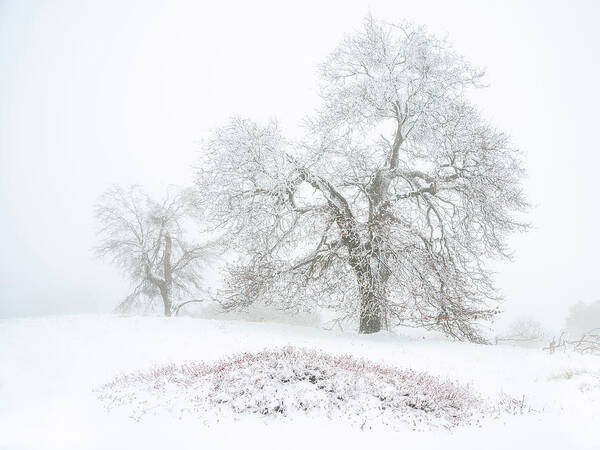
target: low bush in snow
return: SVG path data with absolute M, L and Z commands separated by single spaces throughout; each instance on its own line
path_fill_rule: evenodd
M 167 365 L 148 371 L 122 375 L 99 389 L 100 397 L 108 408 L 126 406 L 131 408 L 133 418 L 137 420 L 150 411 L 168 410 L 177 414 L 192 413 L 204 418 L 206 422 L 247 414 L 268 417 L 288 418 L 300 414 L 347 420 L 361 427 L 382 424 L 396 427 L 408 425 L 419 430 L 433 426 L 452 427 L 461 424 L 478 422 L 482 418 L 506 412 L 515 413 L 523 410 L 523 403 L 509 398 L 493 404 L 484 400 L 467 387 L 423 373 L 385 366 L 346 355 L 336 356 L 313 350 L 287 347 L 252 353 L 243 353 L 212 364 L 197 362 Z

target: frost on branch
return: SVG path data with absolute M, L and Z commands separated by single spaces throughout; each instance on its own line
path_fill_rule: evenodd
M 527 206 L 519 184 L 523 173 L 519 154 L 511 145 L 507 136 L 487 123 L 467 97 L 467 90 L 481 85 L 482 72 L 472 67 L 446 43 L 411 23 L 389 24 L 367 17 L 360 32 L 347 36 L 322 64 L 321 109 L 306 121 L 302 138 L 296 141 L 284 138 L 275 121 L 262 126 L 248 119 L 234 118 L 206 141 L 204 159 L 198 164 L 197 183 L 200 202 L 213 226 L 222 231 L 225 245 L 244 254 L 230 269 L 228 288 L 220 297 L 227 308 L 243 308 L 257 300 L 293 311 L 325 307 L 338 312 L 338 317 L 358 322 L 360 332 L 371 333 L 398 325 L 436 328 L 457 339 L 484 341 L 476 324 L 497 314 L 494 303 L 499 297 L 485 263 L 492 257 L 509 257 L 506 241 L 511 232 L 528 228 L 517 217 Z
M 437 426 L 448 427 L 477 422 L 484 418 L 504 413 L 521 413 L 524 405 L 507 397 L 495 405 L 481 398 L 467 387 L 423 373 L 384 366 L 346 355 L 334 356 L 314 350 L 286 347 L 257 353 L 243 353 L 210 365 L 199 362 L 169 365 L 148 371 L 123 375 L 100 388 L 100 398 L 108 408 L 125 407 L 132 410 L 131 416 L 138 421 L 147 413 L 167 410 L 177 415 L 188 414 L 197 415 L 207 423 L 241 415 L 252 415 L 291 418 L 298 414 L 345 420 L 355 425 L 385 425 L 394 428 L 409 426 L 420 430 Z

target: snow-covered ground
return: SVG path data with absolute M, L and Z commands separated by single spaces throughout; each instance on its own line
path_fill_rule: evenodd
M 539 350 L 505 346 L 486 346 L 388 334 L 364 336 L 293 325 L 212 319 L 97 316 L 64 316 L 0 321 L 0 449 L 185 449 L 189 448 L 208 449 L 365 449 L 379 448 L 450 449 L 600 449 L 600 358 L 567 353 L 549 355 Z M 525 401 L 526 405 L 540 412 L 507 417 L 477 426 L 458 427 L 450 431 L 442 429 L 424 432 L 406 430 L 401 432 L 361 429 L 337 422 L 307 417 L 287 422 L 246 416 L 234 423 L 218 424 L 207 428 L 194 416 L 179 417 L 163 411 L 148 415 L 138 422 L 128 419 L 126 410 L 106 411 L 94 390 L 124 372 L 147 369 L 159 364 L 196 360 L 211 362 L 236 353 L 286 345 L 319 349 L 334 354 L 346 353 L 402 368 L 410 368 L 465 383 L 485 396 L 496 397 L 502 392 Z

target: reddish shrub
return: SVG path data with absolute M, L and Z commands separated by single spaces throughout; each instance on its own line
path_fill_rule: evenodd
M 244 353 L 210 364 L 196 362 L 158 367 L 148 371 L 123 375 L 100 388 L 100 397 L 109 409 L 121 405 L 132 406 L 132 417 L 139 419 L 150 410 L 164 409 L 192 412 L 207 419 L 234 414 L 255 414 L 264 416 L 287 417 L 303 413 L 334 418 L 346 418 L 355 423 L 364 424 L 367 420 L 394 426 L 407 423 L 419 429 L 429 425 L 449 427 L 471 422 L 492 413 L 514 409 L 505 401 L 492 406 L 464 386 L 411 370 L 388 367 L 347 355 L 336 356 L 313 350 L 287 347 L 252 353 Z

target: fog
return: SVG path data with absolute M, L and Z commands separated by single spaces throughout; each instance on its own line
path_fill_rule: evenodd
M 514 145 L 523 150 L 528 174 L 524 187 L 533 206 L 528 218 L 534 229 L 512 239 L 515 261 L 496 263 L 498 285 L 505 294 L 505 320 L 532 313 L 550 327 L 560 326 L 568 307 L 575 302 L 597 300 L 600 207 L 598 199 L 597 168 L 599 161 L 596 106 L 600 103 L 600 32 L 597 26 L 600 8 L 596 2 L 430 2 L 187 2 L 30 2 L 0 1 L 0 294 L 0 317 L 110 311 L 127 294 L 128 284 L 110 264 L 95 259 L 92 250 L 95 244 L 94 201 L 110 183 L 145 185 L 156 191 L 169 184 L 190 184 L 202 138 L 231 115 L 238 114 L 260 119 L 278 118 L 284 128 L 292 130 L 318 103 L 315 67 L 346 33 L 357 29 L 366 13 L 391 21 L 408 18 L 447 38 L 473 63 L 487 69 L 490 88 L 476 93 L 475 99 L 492 123 L 512 136 Z

